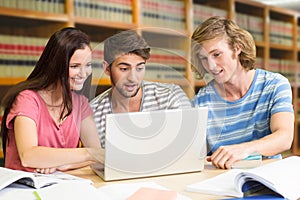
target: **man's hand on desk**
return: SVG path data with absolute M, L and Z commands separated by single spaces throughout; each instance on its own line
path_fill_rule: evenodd
M 248 151 L 247 147 L 244 146 L 245 142 L 244 144 L 238 144 L 225 146 L 221 146 L 210 156 L 207 159 L 208 162 L 212 162 L 212 164 L 218 168 L 223 169 L 231 169 L 233 164 L 238 161 L 242 160 L 250 155 L 250 154 Z

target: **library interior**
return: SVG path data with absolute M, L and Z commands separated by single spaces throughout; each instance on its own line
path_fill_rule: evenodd
M 135 30 L 142 35 L 151 47 L 151 56 L 147 64 L 146 80 L 179 84 L 190 99 L 193 97 L 200 88 L 206 85 L 207 81 L 205 77 L 200 80 L 192 70 L 190 59 L 191 58 L 190 39 L 194 29 L 206 19 L 212 16 L 222 16 L 236 21 L 238 25 L 250 32 L 254 38 L 256 46 L 257 56 L 255 67 L 281 73 L 289 80 L 292 88 L 294 115 L 295 113 L 294 138 L 291 150 L 285 153 L 289 155 L 300 155 L 300 11 L 269 4 L 263 1 L 249 0 L 45 0 L 1 0 L 0 5 L 0 101 L 11 86 L 25 79 L 32 70 L 51 34 L 58 29 L 65 27 L 78 27 L 90 36 L 93 49 L 93 75 L 91 96 L 96 96 L 110 87 L 110 81 L 108 76 L 104 75 L 101 64 L 103 57 L 103 41 L 110 36 L 125 30 Z M 191 175 L 184 175 L 189 177 L 189 182 L 182 176 L 178 182 L 173 178 L 160 178 L 158 182 L 177 191 L 183 190 L 180 186 L 195 182 L 197 179 Z M 92 176 L 90 170 L 86 168 L 80 171 L 73 171 L 72 174 L 85 178 Z M 210 178 L 215 175 L 212 171 L 207 175 L 201 175 L 200 179 Z M 200 197 L 185 191 L 181 193 L 196 199 Z M 94 182 L 100 182 L 97 177 L 92 177 Z M 209 199 L 215 199 L 208 195 L 203 197 Z M 4 158 L 1 147 L 0 158 Z M 97 183 L 97 187 L 102 186 L 102 183 Z M 174 179 L 175 184 L 170 184 Z

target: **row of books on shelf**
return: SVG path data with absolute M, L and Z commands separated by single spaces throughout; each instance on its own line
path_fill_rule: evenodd
M 27 77 L 32 70 L 40 56 L 48 39 L 47 38 L 27 37 L 0 35 L 0 67 L 1 73 L 0 77 Z M 186 64 L 185 55 L 183 51 L 172 49 L 158 49 L 152 48 L 151 52 L 151 56 L 147 63 L 146 78 L 149 79 L 183 79 L 185 75 Z M 103 43 L 92 42 L 91 45 L 93 49 L 93 59 L 92 59 L 94 71 L 94 78 L 98 78 L 104 76 L 102 65 L 103 59 Z
M 41 54 L 48 39 L 46 38 L 29 37 L 25 37 L 6 35 L 0 35 L 0 65 L 1 73 L 0 77 L 23 77 L 28 75 L 39 58 Z
M 185 5 L 184 1 L 158 0 L 141 0 L 141 9 L 142 23 L 145 25 L 156 26 L 177 29 L 182 30 L 186 28 L 185 25 L 186 21 L 185 14 Z M 128 23 L 133 23 L 132 14 L 132 0 L 74 0 L 75 12 L 75 16 L 86 17 L 103 20 L 110 21 Z
M 287 22 L 271 19 L 270 22 L 270 42 L 272 43 L 285 45 L 290 46 L 292 46 L 293 42 L 293 24 L 289 22 Z
M 0 77 L 26 77 L 31 71 L 33 67 L 39 58 L 49 38 L 29 37 L 5 35 L 0 35 L 0 65 L 1 73 Z M 183 50 L 175 49 L 153 48 L 151 50 L 151 56 L 147 63 L 147 73 L 146 75 L 148 79 L 183 79 L 185 76 L 186 68 L 189 62 L 186 58 L 186 52 Z M 295 73 L 296 67 L 300 66 L 300 61 L 297 65 L 293 60 L 271 58 L 269 61 L 269 65 L 267 68 L 271 71 L 280 72 L 292 82 L 296 82 L 295 78 L 300 79 L 300 72 L 298 77 Z M 99 71 L 98 76 L 102 69 L 103 53 L 103 43 L 92 42 L 93 54 L 93 68 Z M 258 57 L 256 61 L 256 66 L 259 68 L 264 68 L 263 59 Z
M 146 72 L 146 78 L 152 80 L 150 79 L 175 80 L 181 80 L 185 79 L 186 75 L 186 69 L 187 63 L 190 61 L 186 60 L 185 52 L 182 50 L 156 48 L 152 48 L 151 51 L 151 56 L 147 63 Z
M 282 59 L 278 59 L 272 58 L 269 61 L 269 66 L 268 68 L 270 71 L 279 72 L 287 78 L 288 78 L 291 83 L 292 81 L 292 83 L 296 81 L 296 67 L 300 66 L 300 62 L 299 61 L 297 65 L 295 65 L 295 62 L 291 60 Z
M 141 0 L 141 8 L 142 24 L 149 26 L 155 26 L 175 29 L 176 30 L 186 30 L 186 18 L 185 1 L 159 0 Z M 132 0 L 74 0 L 75 12 L 75 16 L 86 17 L 110 21 L 128 23 L 132 23 Z M 20 1 L 16 0 L 5 0 L 0 2 L 0 6 L 21 9 L 40 11 L 44 12 L 63 13 L 65 12 L 65 0 L 24 0 Z M 289 22 L 272 19 L 270 21 L 270 42 L 276 44 L 281 44 L 289 46 L 292 46 L 293 42 L 293 24 Z M 264 31 L 264 23 L 262 17 L 254 16 L 236 12 L 236 20 L 239 25 L 249 31 L 253 36 L 256 41 L 263 41 Z M 217 15 L 226 17 L 228 14 L 227 10 L 202 5 L 195 3 L 193 6 L 193 22 L 194 28 L 196 27 L 209 17 Z M 298 37 L 298 45 L 300 45 L 300 37 Z M 298 32 L 300 32 L 300 25 L 298 28 Z
M 264 65 L 263 58 L 257 56 L 255 66 L 257 68 L 267 68 L 267 70 L 274 72 L 278 72 L 284 76 L 292 83 L 296 82 L 297 75 L 298 77 L 298 81 L 300 81 L 300 75 L 299 71 L 296 75 L 296 67 L 300 67 L 300 63 L 299 61 L 296 65 L 294 61 L 285 59 L 279 59 L 271 58 L 269 61 L 269 66 L 265 67 Z
M 257 41 L 262 41 L 264 40 L 263 35 L 264 37 L 264 22 L 262 17 L 255 16 L 241 13 L 236 12 L 236 21 L 239 26 L 247 30 L 252 34 L 253 38 Z
M 36 62 L 39 58 L 48 39 L 47 38 L 27 37 L 0 35 L 0 65 L 1 73 L 0 77 L 26 77 L 31 71 Z M 189 61 L 185 60 L 184 50 L 181 51 L 172 49 L 152 48 L 151 52 L 151 56 L 147 64 L 147 72 L 146 77 L 149 79 L 184 79 L 186 71 L 186 67 Z M 279 72 L 289 79 L 290 82 L 295 82 L 296 77 L 295 72 L 297 66 L 300 66 L 300 63 L 297 65 L 292 60 L 280 59 L 271 58 L 268 68 L 270 71 Z M 103 56 L 103 44 L 94 42 L 92 43 L 93 49 L 93 66 L 96 73 L 94 73 L 96 77 L 102 76 L 103 72 L 102 66 Z M 263 68 L 263 59 L 258 57 L 255 65 L 259 68 Z
M 193 19 L 194 29 L 204 21 L 208 18 L 214 16 L 219 16 L 226 17 L 228 16 L 228 12 L 226 10 L 212 7 L 207 6 L 198 4 L 194 4 L 193 7 Z
M 270 22 L 270 42 L 274 44 L 280 44 L 288 46 L 292 46 L 293 44 L 293 24 L 289 22 L 287 22 L 271 19 Z M 237 12 L 236 15 L 236 20 L 237 24 L 250 32 L 256 41 L 264 41 L 264 20 L 262 17 L 254 16 L 242 13 Z M 299 45 L 300 43 L 300 37 L 299 39 Z
M 104 20 L 109 21 L 121 22 L 126 23 L 132 23 L 132 0 L 74 0 L 75 12 L 75 16 L 86 17 Z
M 0 2 L 0 6 L 5 7 L 21 9 L 35 11 L 47 12 L 52 13 L 59 13 L 61 14 L 65 12 L 65 0 L 1 0 Z
M 142 23 L 145 25 L 156 26 L 175 29 L 179 30 L 183 30 L 186 29 L 186 17 L 185 2 L 183 1 L 161 0 L 143 0 L 141 1 L 142 19 Z
M 296 35 L 298 35 L 297 40 L 297 46 L 299 49 L 300 45 L 300 26 L 298 26 L 297 29 L 298 34 Z

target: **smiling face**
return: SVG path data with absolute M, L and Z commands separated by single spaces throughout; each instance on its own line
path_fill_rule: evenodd
M 141 57 L 137 55 L 133 54 L 124 54 L 126 55 L 122 55 L 115 59 L 111 66 L 107 66 L 105 69 L 105 73 L 110 76 L 112 84 L 114 91 L 120 94 L 120 96 L 127 98 L 135 97 L 138 93 L 140 91 L 141 85 L 145 75 L 145 68 L 146 60 Z
M 76 50 L 70 60 L 69 67 L 69 76 L 70 86 L 71 90 L 81 90 L 83 87 L 85 81 L 92 72 L 92 68 L 91 61 L 92 57 L 91 54 L 91 50 L 87 45 L 84 49 L 80 49 Z
M 240 52 L 240 48 L 236 48 L 234 52 L 229 46 L 226 37 L 218 37 L 211 40 L 204 41 L 202 44 L 202 48 L 199 53 L 199 56 L 201 63 L 207 72 L 209 72 L 214 78 L 217 83 L 225 83 L 231 81 L 232 78 L 236 77 L 238 70 L 242 69 L 238 56 Z

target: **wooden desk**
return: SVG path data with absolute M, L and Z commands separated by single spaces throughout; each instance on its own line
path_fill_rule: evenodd
M 186 185 L 194 183 L 203 180 L 213 177 L 226 171 L 226 170 L 217 169 L 209 164 L 205 164 L 205 168 L 202 172 L 173 175 L 169 175 L 156 177 L 142 178 L 128 180 L 114 181 L 105 182 L 98 176 L 92 171 L 90 167 L 87 167 L 80 169 L 69 171 L 68 173 L 79 177 L 89 179 L 93 181 L 95 187 L 99 187 L 110 184 L 119 183 L 124 183 L 152 181 L 171 190 L 173 190 L 192 199 L 220 199 L 223 197 L 211 195 L 191 192 L 185 191 Z
M 172 175 L 160 176 L 156 177 L 142 178 L 126 180 L 114 181 L 105 182 L 98 176 L 94 173 L 90 167 L 85 167 L 80 169 L 69 171 L 67 173 L 83 178 L 89 179 L 93 181 L 95 187 L 99 187 L 111 184 L 120 183 L 146 182 L 154 182 L 171 190 L 177 191 L 177 192 L 194 200 L 198 200 L 207 199 L 211 200 L 231 198 L 233 197 L 212 195 L 185 191 L 185 187 L 190 184 L 198 182 L 218 175 L 227 171 L 225 170 L 217 169 L 209 163 L 205 163 L 204 171 L 200 172 Z M 267 159 L 263 160 L 263 164 L 265 164 L 276 161 L 278 159 Z

